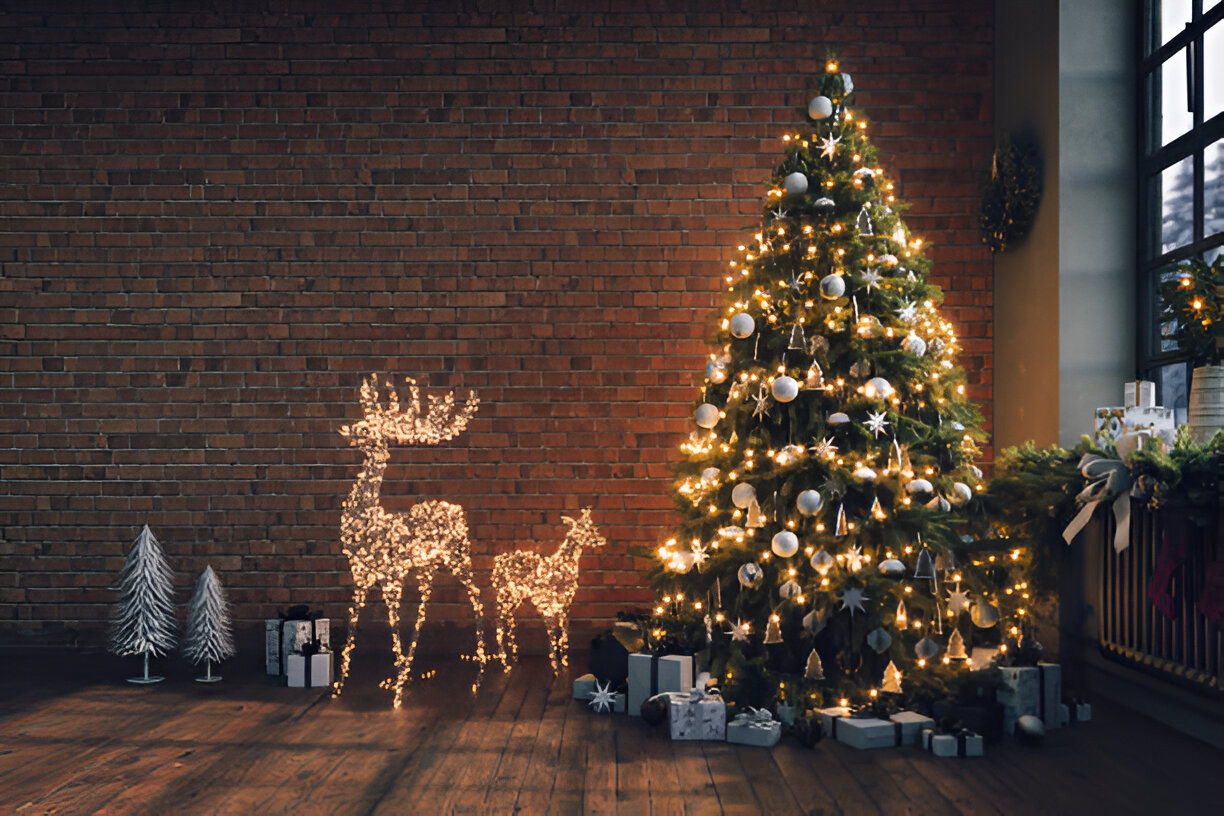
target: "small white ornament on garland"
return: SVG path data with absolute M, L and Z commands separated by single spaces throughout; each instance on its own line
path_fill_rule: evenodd
M 147 684 L 160 682 L 165 678 L 149 675 L 149 657 L 162 657 L 174 647 L 177 629 L 174 606 L 173 573 L 158 541 L 146 523 L 135 541 L 120 575 L 120 596 L 110 634 L 112 653 L 120 656 L 141 655 L 143 659 L 143 677 L 128 678 L 130 683 Z
M 827 118 L 833 114 L 833 105 L 831 100 L 827 96 L 819 95 L 810 100 L 808 107 L 808 114 L 811 119 L 820 120 Z
M 229 606 L 220 583 L 211 566 L 207 566 L 198 580 L 189 608 L 184 641 L 184 654 L 193 664 L 206 663 L 206 676 L 196 678 L 197 682 L 210 683 L 221 681 L 221 677 L 211 673 L 212 662 L 218 663 L 235 655 Z
M 924 356 L 927 350 L 927 345 L 926 341 L 916 334 L 910 333 L 902 340 L 902 348 L 906 351 L 918 357 Z

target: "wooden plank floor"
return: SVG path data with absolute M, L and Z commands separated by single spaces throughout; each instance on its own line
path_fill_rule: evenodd
M 467 690 L 475 671 L 472 665 L 425 657 L 422 668 L 437 668 L 437 676 L 409 686 L 403 709 L 391 711 L 389 694 L 376 687 L 382 672 L 359 669 L 339 700 L 315 690 L 286 689 L 261 676 L 234 674 L 216 686 L 195 685 L 183 671 L 157 687 L 136 687 L 121 682 L 132 667 L 103 656 L 9 657 L 0 690 L 0 812 L 26 814 L 382 814 L 444 813 L 741 814 L 963 814 L 1224 813 L 1218 778 L 1224 754 L 1105 701 L 1094 701 L 1094 722 L 1052 733 L 1039 749 L 1006 743 L 973 760 L 937 759 L 912 748 L 860 752 L 826 740 L 810 751 L 786 740 L 773 751 L 721 743 L 673 743 L 635 718 L 592 714 L 569 696 L 569 678 L 554 683 L 544 659 L 528 657 L 509 677 L 494 669 L 475 696 Z

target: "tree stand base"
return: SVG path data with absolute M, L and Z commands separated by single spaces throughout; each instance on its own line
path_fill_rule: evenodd
M 222 676 L 213 675 L 208 676 L 204 676 L 196 677 L 194 681 L 201 683 L 214 683 L 218 682 L 222 680 Z
M 152 684 L 161 682 L 166 678 L 159 676 L 153 676 L 143 677 L 139 677 L 127 678 L 127 682 L 135 684 Z

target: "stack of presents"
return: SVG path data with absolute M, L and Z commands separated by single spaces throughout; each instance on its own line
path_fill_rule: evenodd
M 333 677 L 333 657 L 330 647 L 330 620 L 322 616 L 322 612 L 309 610 L 307 606 L 295 606 L 281 613 L 279 618 L 265 620 L 265 661 L 267 675 L 286 678 L 288 686 L 302 688 L 331 686 Z
M 1156 387 L 1154 382 L 1140 380 L 1124 383 L 1124 407 L 1101 407 L 1096 409 L 1094 421 L 1094 435 L 1098 443 L 1122 439 L 1126 449 L 1141 449 L 1146 438 L 1156 438 L 1169 446 L 1173 445 L 1176 429 L 1174 409 L 1156 405 Z
M 860 750 L 913 745 L 942 758 L 983 756 L 987 745 L 1003 740 L 1006 734 L 1038 740 L 1046 731 L 1091 719 L 1090 705 L 1062 697 L 1060 666 L 1041 662 L 1028 666 L 993 666 L 994 652 L 974 655 L 974 665 L 991 666 L 970 672 L 957 699 L 940 701 L 920 711 L 899 710 L 895 695 L 880 694 L 870 705 L 829 707 L 815 710 L 797 721 L 785 705 L 779 705 L 777 715 L 764 709 L 730 710 L 705 672 L 698 672 L 698 658 L 687 654 L 660 654 L 629 650 L 625 645 L 631 637 L 616 638 L 611 632 L 592 641 L 591 672 L 573 681 L 574 698 L 584 701 L 599 713 L 625 713 L 645 719 L 652 724 L 666 718 L 672 740 L 710 740 L 768 747 L 778 744 L 785 726 L 808 745 L 825 736 Z

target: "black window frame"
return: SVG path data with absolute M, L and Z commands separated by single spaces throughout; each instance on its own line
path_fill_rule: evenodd
M 1192 19 L 1185 28 L 1162 45 L 1160 27 L 1160 0 L 1144 0 L 1140 5 L 1140 60 L 1137 80 L 1138 118 L 1138 190 L 1139 196 L 1137 242 L 1138 305 L 1136 358 L 1139 377 L 1156 381 L 1161 404 L 1184 410 L 1185 403 L 1177 404 L 1165 393 L 1163 372 L 1166 366 L 1182 365 L 1186 384 L 1190 378 L 1188 353 L 1178 349 L 1162 350 L 1159 332 L 1157 290 L 1161 274 L 1180 261 L 1203 255 L 1218 247 L 1224 247 L 1224 231 L 1205 236 L 1205 151 L 1224 136 L 1224 111 L 1204 121 L 1204 41 L 1207 31 L 1216 25 L 1224 26 L 1224 1 L 1203 12 L 1203 0 L 1192 0 Z M 1193 174 L 1193 230 L 1190 242 L 1168 252 L 1162 252 L 1162 205 L 1161 172 L 1192 156 Z M 1156 129 L 1160 122 L 1162 103 L 1160 72 L 1163 65 L 1187 47 L 1188 104 L 1192 104 L 1193 124 L 1188 131 L 1161 148 Z

